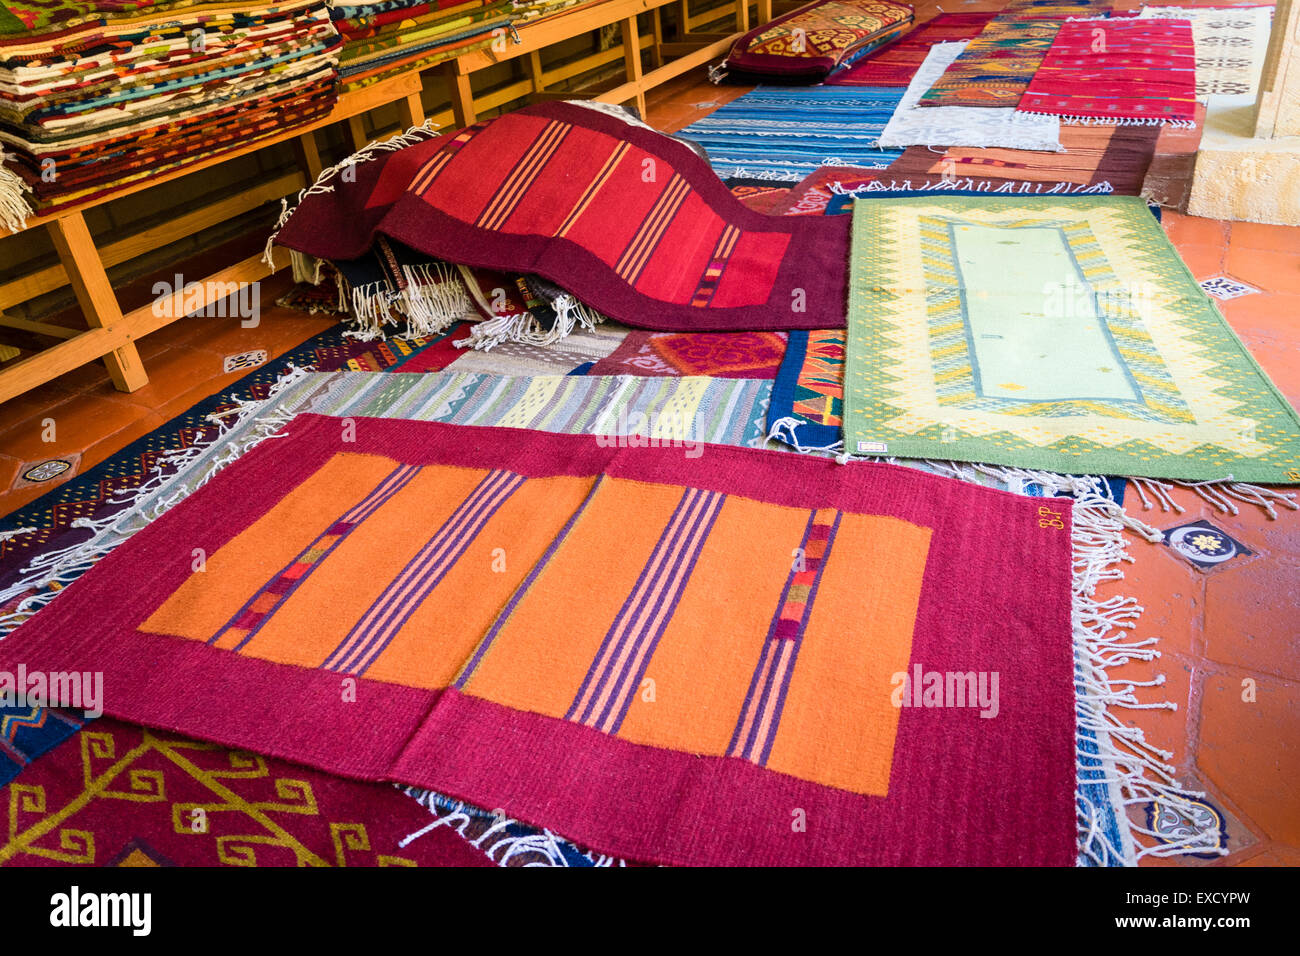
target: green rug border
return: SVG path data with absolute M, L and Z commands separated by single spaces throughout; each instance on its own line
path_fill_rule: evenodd
M 1112 448 L 1072 436 L 1047 447 L 1035 446 L 1005 431 L 983 437 L 941 441 L 941 424 L 914 434 L 865 434 L 854 423 L 862 413 L 853 389 L 878 390 L 886 372 L 868 358 L 895 344 L 873 319 L 874 306 L 887 292 L 889 280 L 860 251 L 880 239 L 882 215 L 891 207 L 942 205 L 952 212 L 1029 204 L 1018 196 L 884 198 L 854 205 L 851 250 L 843 425 L 846 451 L 853 454 L 965 461 L 1074 474 L 1126 475 L 1196 481 L 1225 479 L 1272 484 L 1300 484 L 1300 459 L 1300 418 L 1202 289 L 1140 197 L 1122 196 L 1059 197 L 1059 203 L 1078 208 L 1108 207 L 1128 212 L 1126 226 L 1141 246 L 1146 263 L 1175 293 L 1185 290 L 1170 307 L 1195 324 L 1190 337 L 1215 363 L 1213 373 L 1233 387 L 1253 392 L 1245 404 L 1260 431 L 1273 430 L 1260 438 L 1279 448 L 1262 458 L 1245 458 L 1205 444 L 1183 454 L 1171 454 L 1138 439 Z M 857 451 L 859 441 L 885 442 L 888 450 L 877 453 Z M 1030 201 L 1037 207 L 1045 201 L 1041 197 Z M 1271 424 L 1281 418 L 1289 427 Z M 1235 345 L 1236 358 L 1227 347 Z

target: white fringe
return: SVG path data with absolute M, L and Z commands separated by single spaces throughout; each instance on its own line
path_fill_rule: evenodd
M 281 214 L 272 233 L 267 240 L 262 260 L 274 273 L 275 267 L 272 246 L 280 231 L 288 221 L 292 213 L 307 196 L 333 192 L 335 187 L 327 184 L 347 167 L 370 161 L 380 153 L 402 149 L 438 135 L 431 121 L 427 119 L 423 124 L 411 128 L 386 140 L 373 142 L 331 167 L 324 169 L 312 185 L 300 191 L 293 207 L 289 205 L 288 198 L 282 199 Z M 295 268 L 295 280 L 299 274 Z
M 26 229 L 26 221 L 35 211 L 25 196 L 31 194 L 32 190 L 23 179 L 11 170 L 3 166 L 4 153 L 0 149 L 0 224 L 11 233 L 17 233 Z
M 910 179 L 900 183 L 892 179 L 888 185 L 879 181 L 873 181 L 850 190 L 838 181 L 830 184 L 831 193 L 859 198 L 873 192 L 889 192 L 937 190 L 962 190 L 995 193 L 1040 195 L 1093 194 L 1109 194 L 1114 192 L 1113 186 L 1107 181 L 1087 186 L 1075 183 L 1059 182 L 1047 189 L 1043 183 L 1006 183 L 996 184 L 988 180 L 978 181 L 970 177 L 964 180 L 955 179 L 926 180 L 922 185 L 914 185 Z
M 141 485 L 128 491 L 126 496 L 107 502 L 118 509 L 99 519 L 77 518 L 71 526 L 90 529 L 93 535 L 83 542 L 35 556 L 13 584 L 0 590 L 0 607 L 25 594 L 11 612 L 0 616 L 0 639 L 57 597 L 63 589 L 50 590 L 53 585 L 69 585 L 133 534 L 123 526 L 132 519 L 153 521 L 210 481 L 216 473 L 280 430 L 294 415 L 284 412 L 263 413 L 286 388 L 304 379 L 311 369 L 291 366 L 262 401 L 245 400 L 226 413 L 209 415 L 209 420 L 221 425 L 217 434 L 208 441 L 164 454 L 154 466 L 154 474 Z M 252 429 L 242 441 L 232 445 L 218 458 L 208 463 L 204 472 L 191 474 L 207 451 L 228 440 L 233 433 L 252 423 Z
M 798 440 L 797 429 L 802 423 L 798 418 L 787 416 L 779 419 L 771 424 L 767 437 L 768 441 L 777 441 L 794 448 L 797 452 L 807 454 L 818 452 L 839 452 L 843 450 L 843 440 L 841 439 L 829 445 L 819 446 L 805 446 Z
M 1027 110 L 1016 109 L 1016 114 L 1055 117 L 1062 125 L 1097 126 L 1167 126 L 1179 129 L 1195 130 L 1197 125 L 1193 120 L 1170 119 L 1155 117 L 1138 118 L 1126 117 L 1096 117 L 1074 116 Z
M 1147 495 L 1153 496 L 1163 512 L 1173 511 L 1181 515 L 1185 510 L 1168 493 L 1175 487 L 1188 488 L 1223 514 L 1239 515 L 1238 501 L 1259 507 L 1273 520 L 1277 520 L 1276 503 L 1292 510 L 1300 510 L 1296 492 L 1282 492 L 1266 487 L 1236 481 L 1231 474 L 1224 479 L 1198 482 L 1144 478 L 1127 478 L 1134 487 L 1143 503 L 1144 510 L 1150 510 L 1153 506 Z
M 485 855 L 499 866 L 508 866 L 512 858 L 520 854 L 539 855 L 542 859 L 523 864 L 527 866 L 566 867 L 570 865 L 559 844 L 561 840 L 551 830 L 545 829 L 538 833 L 511 837 L 507 828 L 523 825 L 512 819 L 498 815 L 486 831 L 474 838 L 466 830 L 476 816 L 481 819 L 493 816 L 460 801 L 453 802 L 446 809 L 439 806 L 436 793 L 416 787 L 398 785 L 398 789 L 426 808 L 434 818 L 433 822 L 400 840 L 398 846 L 403 849 L 417 839 L 439 827 L 447 826 L 472 845 L 484 851 Z M 624 861 L 615 857 L 582 852 L 597 867 L 626 866 Z
M 1143 609 L 1134 599 L 1119 596 L 1100 601 L 1095 594 L 1099 583 L 1123 579 L 1122 562 L 1133 562 L 1122 534 L 1127 528 L 1152 543 L 1161 540 L 1161 532 L 1127 514 L 1114 500 L 1104 479 L 1093 476 L 1068 476 L 1034 470 L 967 463 L 931 461 L 927 463 L 949 477 L 972 482 L 979 473 L 995 478 L 1013 488 L 1032 481 L 1050 495 L 1073 494 L 1073 546 L 1072 618 L 1076 665 L 1076 769 L 1080 785 L 1115 785 L 1121 797 L 1117 812 L 1119 825 L 1128 835 L 1133 847 L 1113 847 L 1102 833 L 1099 810 L 1085 799 L 1078 798 L 1079 865 L 1091 861 L 1101 864 L 1117 859 L 1130 866 L 1146 855 L 1225 854 L 1229 851 L 1218 846 L 1218 832 L 1197 834 L 1177 843 L 1164 842 L 1164 837 L 1133 821 L 1126 812 L 1129 806 L 1154 803 L 1190 815 L 1189 801 L 1204 797 L 1203 793 L 1184 789 L 1175 779 L 1176 768 L 1168 763 L 1173 754 L 1148 744 L 1141 729 L 1124 723 L 1114 714 L 1117 709 L 1177 709 L 1173 702 L 1144 703 L 1135 696 L 1136 688 L 1164 685 L 1162 673 L 1147 682 L 1111 679 L 1108 670 L 1133 661 L 1153 661 L 1159 657 L 1156 638 L 1130 639 L 1123 632 L 1134 629 Z M 1085 751 L 1083 731 L 1091 731 L 1097 754 Z M 1144 846 L 1138 836 L 1158 838 L 1163 842 Z M 837 461 L 869 460 L 841 454 Z M 1087 767 L 1086 761 L 1099 762 L 1101 767 Z
M 347 336 L 364 342 L 384 337 L 386 325 L 399 326 L 404 319 L 407 328 L 399 337 L 416 338 L 439 334 L 455 323 L 475 314 L 468 289 L 452 266 L 437 261 L 403 267 L 404 289 L 395 291 L 386 280 L 357 287 L 350 286 L 341 274 L 336 271 L 341 305 L 350 312 L 355 327 L 344 331 Z
M 470 330 L 469 337 L 453 342 L 456 347 L 487 351 L 499 344 L 512 342 L 543 347 L 554 345 L 568 336 L 578 327 L 593 332 L 596 325 L 605 322 L 605 316 L 586 306 L 566 292 L 551 303 L 557 314 L 551 329 L 544 329 L 540 321 L 529 311 L 511 315 L 501 315 L 475 324 Z

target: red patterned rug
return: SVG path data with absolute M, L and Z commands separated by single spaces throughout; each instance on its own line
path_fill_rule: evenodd
M 721 378 L 774 379 L 785 352 L 786 337 L 784 333 L 768 332 L 706 333 L 653 333 L 633 330 L 610 355 L 596 363 L 586 374 L 592 375 L 707 376 Z
M 912 30 L 894 43 L 845 69 L 832 74 L 824 82 L 829 85 L 878 87 L 883 86 L 907 86 L 935 43 L 952 42 L 974 38 L 997 15 L 991 11 L 980 13 L 942 14 Z
M 343 779 L 314 769 L 103 718 L 40 759 L 7 788 L 7 834 L 0 846 L 0 865 L 31 866 L 492 866 L 495 862 L 450 829 L 436 827 L 403 849 L 398 842 L 429 825 L 430 811 L 390 785 Z
M 1055 115 L 1065 122 L 1123 125 L 1192 125 L 1196 112 L 1195 52 L 1191 24 L 1187 20 L 1130 18 L 1065 21 L 1019 103 L 1018 111 Z

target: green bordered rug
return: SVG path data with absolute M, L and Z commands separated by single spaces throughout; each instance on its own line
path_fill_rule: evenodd
M 968 461 L 1069 473 L 1289 484 L 1300 483 L 1300 420 L 1202 292 L 1141 198 L 1108 196 L 1026 200 L 1009 197 L 942 197 L 883 199 L 855 206 L 844 415 L 845 448 L 849 453 Z

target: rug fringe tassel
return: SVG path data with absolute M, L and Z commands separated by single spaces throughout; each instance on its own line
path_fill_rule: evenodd
M 439 135 L 431 120 L 427 120 L 422 124 L 411 128 L 386 140 L 372 142 L 360 150 L 343 159 L 337 164 L 322 171 L 313 184 L 300 191 L 292 208 L 287 198 L 282 199 L 281 214 L 272 232 L 266 242 L 262 260 L 274 273 L 275 265 L 272 247 L 279 233 L 298 206 L 307 196 L 333 192 L 335 187 L 328 183 L 348 168 L 375 159 L 381 153 L 399 150 Z
M 473 846 L 484 851 L 485 855 L 499 866 L 508 866 L 512 858 L 521 855 L 537 855 L 543 859 L 527 862 L 525 866 L 566 867 L 571 865 L 560 846 L 560 839 L 552 831 L 545 829 L 538 833 L 510 836 L 509 827 L 522 826 L 519 822 L 499 814 L 491 814 L 463 802 L 452 800 L 436 792 L 410 786 L 396 785 L 399 790 L 427 809 L 434 818 L 433 822 L 398 841 L 399 848 L 403 848 L 440 826 L 451 829 Z M 626 866 L 625 862 L 618 858 L 579 851 L 597 867 Z M 476 820 L 493 820 L 492 824 L 477 837 L 470 836 L 467 827 Z
M 1049 188 L 1044 183 L 994 183 L 988 180 L 978 181 L 972 178 L 927 180 L 922 184 L 914 186 L 911 180 L 883 182 L 875 181 L 850 189 L 838 181 L 830 184 L 831 193 L 863 199 L 868 193 L 883 192 L 958 190 L 997 193 L 1036 195 L 1099 194 L 1110 194 L 1114 192 L 1112 184 L 1106 181 L 1089 185 L 1059 182 Z
M 787 416 L 779 419 L 771 424 L 767 437 L 768 441 L 776 441 L 791 447 L 796 451 L 803 454 L 841 452 L 844 446 L 842 439 L 829 445 L 819 446 L 805 446 L 798 439 L 797 429 L 802 423 L 799 419 Z
M 1150 510 L 1153 506 L 1147 495 L 1152 496 L 1163 512 L 1185 513 L 1185 509 L 1172 499 L 1169 493 L 1174 487 L 1188 488 L 1223 514 L 1238 515 L 1240 510 L 1235 502 L 1256 506 L 1265 512 L 1270 519 L 1276 520 L 1278 516 L 1275 505 L 1280 505 L 1291 510 L 1300 510 L 1296 492 L 1282 492 L 1263 486 L 1236 481 L 1230 474 L 1226 479 L 1198 482 L 1144 478 L 1127 478 L 1137 492 L 1145 510 Z
M 529 311 L 516 314 L 496 316 L 473 325 L 468 336 L 453 343 L 456 347 L 487 351 L 498 345 L 508 342 L 544 347 L 552 346 L 570 335 L 579 327 L 591 331 L 605 320 L 605 316 L 585 305 L 567 293 L 558 297 L 552 304 L 557 316 L 550 330 L 544 329 L 540 321 Z
M 1073 116 L 1028 110 L 1017 109 L 1016 113 L 1021 115 L 1050 117 L 1059 121 L 1062 125 L 1124 127 L 1169 127 L 1177 129 L 1193 130 L 1198 127 L 1194 120 L 1171 119 L 1155 117 L 1134 118 L 1130 117 L 1097 117 Z
M 57 597 L 63 587 L 74 581 L 131 535 L 121 527 L 129 519 L 154 520 L 209 482 L 216 473 L 274 434 L 293 419 L 292 413 L 284 412 L 262 413 L 287 388 L 305 379 L 311 369 L 291 366 L 271 388 L 265 400 L 243 400 L 228 412 L 207 416 L 219 429 L 211 439 L 161 455 L 150 478 L 124 496 L 107 501 L 113 512 L 100 518 L 77 518 L 71 526 L 91 531 L 90 537 L 74 545 L 37 555 L 20 571 L 17 581 L 0 591 L 0 608 L 20 599 L 10 611 L 0 616 L 0 639 Z M 232 434 L 251 425 L 251 432 L 195 477 L 190 472 L 207 451 L 228 440 Z
M 405 338 L 417 338 L 441 334 L 457 322 L 473 314 L 474 310 L 468 290 L 453 269 L 440 261 L 402 267 L 407 286 L 390 300 L 390 306 L 405 316 L 407 327 Z
M 26 197 L 32 193 L 30 186 L 18 175 L 2 165 L 3 152 L 0 148 L 0 224 L 11 233 L 18 233 L 26 228 L 26 221 L 35 211 Z

